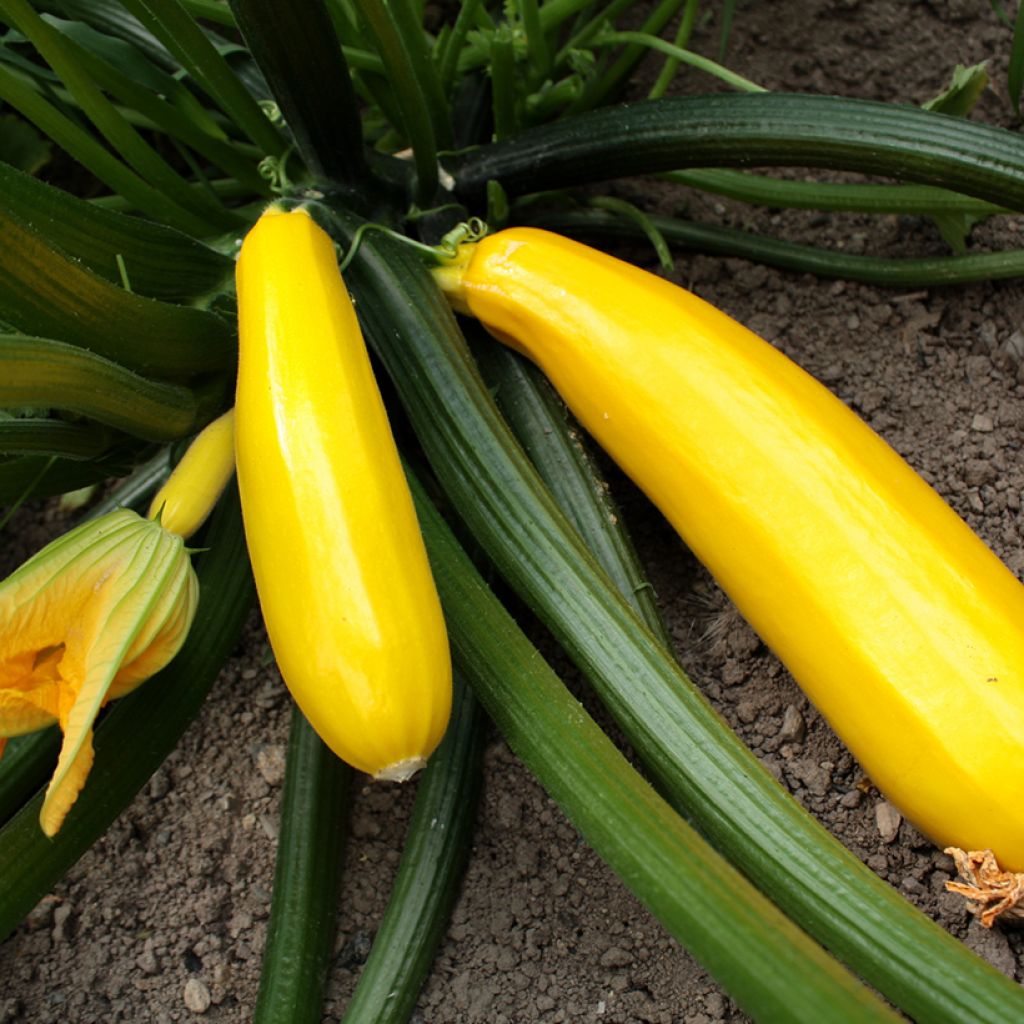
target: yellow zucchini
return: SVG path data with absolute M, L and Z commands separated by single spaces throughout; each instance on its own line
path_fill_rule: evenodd
M 197 531 L 212 511 L 234 472 L 234 411 L 232 408 L 205 426 L 193 440 L 170 476 L 153 498 L 149 510 L 149 518 L 157 519 L 165 529 L 184 538 L 188 538 Z
M 879 788 L 920 828 L 942 846 L 993 850 L 1004 868 L 1024 871 L 1024 587 L 953 511 L 883 440 L 831 393 L 772 346 L 686 290 L 580 244 L 537 229 L 509 229 L 470 246 L 436 275 L 455 307 L 475 315 L 494 335 L 539 364 L 581 422 L 657 505 L 818 707 Z
M 405 779 L 421 766 L 443 736 L 451 706 L 451 668 L 445 627 L 414 509 L 351 301 L 338 271 L 333 243 L 305 212 L 270 208 L 243 242 L 236 273 L 239 316 L 239 369 L 236 398 L 236 462 L 246 536 L 266 627 L 282 676 L 309 722 L 332 750 L 351 765 L 378 778 Z

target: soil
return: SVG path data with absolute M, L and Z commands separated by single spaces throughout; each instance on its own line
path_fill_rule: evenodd
M 241 1021 L 251 1019 L 266 931 L 290 704 L 254 615 L 241 644 L 179 747 L 105 836 L 0 949 L 0 1022 Z M 896 292 L 778 272 L 738 260 L 685 255 L 677 260 L 676 277 L 780 347 L 850 404 L 901 452 L 1019 575 L 1023 572 L 1024 424 L 1024 284 L 1016 282 Z M 607 1021 L 611 1024 L 705 1024 L 746 1019 L 703 969 L 652 919 L 586 845 L 496 734 L 486 752 L 484 793 L 463 889 L 414 1018 L 434 1024 Z M 1018 931 L 982 928 L 944 888 L 953 864 L 887 806 L 790 679 L 663 522 L 619 476 L 609 472 L 669 621 L 682 663 L 717 708 L 799 801 L 884 879 L 1004 973 L 1024 980 L 1024 944 Z M 989 60 L 993 84 L 982 97 L 977 117 L 1017 129 L 1005 88 L 1009 33 L 985 3 L 962 0 L 790 0 L 738 5 L 726 64 L 770 88 L 822 91 L 920 104 L 945 88 L 954 64 Z M 356 784 L 325 1021 L 338 1021 L 372 942 L 402 843 L 415 787 L 372 785 L 360 778 Z M 659 187 L 625 182 L 615 192 L 709 220 L 858 252 L 903 256 L 945 251 L 936 229 L 925 219 L 758 211 Z M 51 530 L 56 511 L 50 506 L 22 514 L 0 557 L 7 572 Z M 1020 220 L 1000 216 L 973 231 L 971 249 L 1019 248 Z M 692 72 L 680 77 L 678 92 L 716 87 Z M 702 51 L 714 52 L 716 27 L 703 28 Z M 651 265 L 651 253 L 636 249 L 633 258 Z M 641 95 L 649 78 L 641 75 L 633 87 Z

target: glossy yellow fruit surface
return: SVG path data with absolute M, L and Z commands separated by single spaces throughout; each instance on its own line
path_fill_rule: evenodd
M 148 518 L 157 518 L 165 529 L 184 538 L 188 538 L 199 529 L 212 510 L 234 472 L 234 410 L 232 409 L 211 422 L 196 436 L 166 482 L 152 499 Z
M 655 276 L 577 243 L 538 230 L 510 229 L 485 239 L 437 275 L 456 307 L 470 311 L 497 336 L 539 364 L 585 427 L 659 507 L 766 642 L 772 647 L 886 796 L 939 845 L 994 850 L 1004 868 L 1024 869 L 1024 587 L 950 508 L 891 448 L 836 397 L 773 347 L 697 297 Z
M 282 676 L 311 725 L 340 757 L 362 771 L 383 778 L 406 778 L 421 765 L 443 736 L 450 710 L 451 670 L 445 627 L 412 502 L 352 305 L 339 273 L 332 241 L 303 210 L 285 213 L 271 207 L 243 242 L 236 273 L 239 313 L 239 370 L 236 399 L 236 459 L 246 536 L 265 623 Z

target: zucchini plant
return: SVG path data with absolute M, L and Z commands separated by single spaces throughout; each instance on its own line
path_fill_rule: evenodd
M 38 148 L 22 168 L 0 163 L 0 503 L 11 506 L 124 477 L 124 500 L 176 518 L 173 483 L 153 499 L 170 456 L 210 423 L 221 444 L 234 428 L 241 497 L 220 472 L 207 489 L 219 508 L 195 536 L 200 608 L 179 656 L 99 722 L 90 775 L 58 835 L 48 842 L 36 825 L 54 737 L 19 741 L 0 763 L 0 934 L 5 936 L 108 824 L 172 748 L 226 657 L 253 596 L 250 562 L 276 656 L 297 700 L 271 930 L 257 1019 L 318 1018 L 333 918 L 316 893 L 336 894 L 348 775 L 327 747 L 366 772 L 399 776 L 429 760 L 393 900 L 351 1010 L 351 1020 L 407 1019 L 445 923 L 470 840 L 482 729 L 472 694 L 586 839 L 755 1020 L 894 1020 L 892 1005 L 920 1021 L 1020 1020 L 1024 994 L 885 885 L 795 803 L 711 709 L 675 659 L 617 513 L 610 509 L 592 463 L 565 439 L 563 406 L 529 371 L 479 340 L 470 348 L 443 292 L 505 340 L 527 350 L 530 301 L 500 317 L 471 295 L 461 244 L 507 224 L 513 241 L 524 223 L 621 241 L 641 234 L 667 255 L 674 243 L 901 287 L 1018 275 L 1020 252 L 895 261 L 855 259 L 593 200 L 595 186 L 626 175 L 674 175 L 691 187 L 773 202 L 977 218 L 1024 209 L 1024 143 L 1017 134 L 947 113 L 833 96 L 769 94 L 689 48 L 699 1 L 461 0 L 438 11 L 398 0 L 229 0 L 0 0 L 0 103 L 76 173 L 69 191 L 40 180 Z M 640 777 L 565 692 L 480 576 L 481 569 L 517 595 L 576 663 L 633 747 L 649 782 Z M 896 181 L 856 195 L 775 185 L 736 171 L 757 165 L 863 172 Z M 0 694 L 60 669 L 62 641 L 33 652 L 0 637 Z M 558 242 L 544 269 L 546 311 L 557 321 L 559 288 L 589 276 L 575 243 Z M 730 93 L 664 96 L 674 74 L 686 64 L 718 76 Z M 672 513 L 699 555 L 713 548 L 714 514 L 684 505 Z M 661 65 L 651 99 L 618 102 L 632 70 L 649 49 Z M 625 286 L 639 272 L 595 256 L 610 301 L 644 302 Z M 537 359 L 574 404 L 568 382 L 588 379 L 582 348 L 557 367 Z M 641 434 L 604 434 L 585 397 L 575 396 L 589 428 L 616 459 Z M 752 616 L 777 648 L 800 649 L 800 622 L 773 626 Z M 748 566 L 707 559 L 741 593 L 758 585 Z M 457 678 L 454 724 L 438 748 L 452 699 L 442 609 Z M 694 401 L 730 390 L 724 379 L 694 384 Z M 607 333 L 611 340 L 655 327 L 635 317 Z M 838 622 L 836 640 L 863 649 L 867 636 Z M 785 482 L 785 457 L 766 440 L 765 460 Z M 877 573 L 879 587 L 907 569 L 887 562 Z M 1021 867 L 1008 819 L 1006 865 Z M 362 335 L 387 381 L 378 392 Z M 840 619 L 831 590 L 813 608 Z M 633 411 L 624 392 L 613 409 L 628 424 Z M 810 575 L 780 548 L 779 566 Z M 779 369 L 778 391 L 803 387 Z M 26 730 L 2 717 L 0 736 Z

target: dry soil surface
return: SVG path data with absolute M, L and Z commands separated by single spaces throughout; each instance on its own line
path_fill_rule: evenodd
M 242 1022 L 251 1019 L 267 922 L 290 704 L 254 616 L 244 638 L 177 750 L 105 836 L 0 949 L 0 1022 Z M 1013 282 L 959 288 L 891 291 L 773 271 L 738 260 L 681 254 L 675 276 L 783 349 L 860 413 L 924 475 L 1019 575 L 1024 569 L 1022 520 L 1024 400 L 1024 284 Z M 709 976 L 647 913 L 584 843 L 499 737 L 492 736 L 486 755 L 483 799 L 462 892 L 415 1017 L 432 1024 L 575 1022 L 698 1024 L 746 1019 Z M 680 659 L 713 704 L 796 797 L 879 875 L 1006 974 L 1022 979 L 1024 943 L 1013 930 L 983 930 L 945 889 L 952 862 L 892 812 L 789 678 L 657 515 L 615 473 L 610 474 L 672 628 Z M 920 104 L 943 89 L 955 64 L 989 60 L 993 81 L 975 116 L 1018 130 L 1004 89 L 1009 36 L 987 3 L 962 0 L 787 0 L 739 4 L 727 64 L 770 88 L 832 92 Z M 414 790 L 357 781 L 325 1021 L 338 1021 L 373 939 L 402 843 Z M 858 252 L 900 257 L 945 251 L 934 227 L 925 219 L 762 212 L 659 188 L 652 198 L 665 211 L 686 203 L 695 217 Z M 52 508 L 25 515 L 2 548 L 3 569 L 11 569 L 51 528 Z M 975 229 L 971 249 L 1019 247 L 1020 220 L 1004 216 Z M 715 88 L 693 73 L 681 76 L 680 92 Z M 628 198 L 652 191 L 630 182 L 615 189 Z

